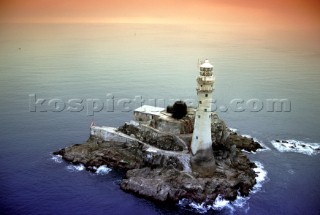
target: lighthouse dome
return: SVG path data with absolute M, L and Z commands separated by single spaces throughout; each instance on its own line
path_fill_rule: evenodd
M 213 66 L 209 61 L 207 58 L 200 66 L 200 71 L 212 71 L 213 70 Z

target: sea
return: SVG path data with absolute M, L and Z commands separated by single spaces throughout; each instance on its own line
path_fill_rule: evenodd
M 0 24 L 0 39 L 0 214 L 194 214 L 200 213 L 213 214 L 257 214 L 261 215 L 299 214 L 320 215 L 320 156 L 317 150 L 311 152 L 283 150 L 273 143 L 280 140 L 309 145 L 317 149 L 320 145 L 320 35 L 312 29 L 296 29 L 283 26 L 272 27 L 230 24 L 184 25 L 138 24 Z M 184 100 L 190 105 L 196 105 L 196 77 L 199 73 L 199 66 L 206 58 L 214 65 L 215 85 L 211 107 L 227 125 L 242 135 L 249 135 L 264 145 L 265 149 L 254 153 L 246 153 L 251 160 L 257 163 L 257 185 L 247 198 L 238 198 L 236 202 L 229 202 L 219 197 L 216 203 L 210 207 L 182 200 L 176 204 L 154 202 L 121 190 L 119 184 L 126 173 L 103 166 L 97 173 L 89 173 L 81 166 L 74 166 L 51 154 L 55 151 L 71 145 L 85 142 L 89 136 L 89 127 L 93 121 L 96 125 L 117 127 L 133 119 L 133 110 L 143 104 L 165 107 L 177 100 Z

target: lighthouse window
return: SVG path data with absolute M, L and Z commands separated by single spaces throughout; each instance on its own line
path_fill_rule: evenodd
M 202 104 L 202 101 L 199 101 L 199 104 Z
M 204 109 L 205 112 L 207 112 L 207 109 Z
M 198 139 L 198 136 L 196 136 L 196 139 Z
M 200 115 L 198 115 L 198 118 L 200 118 Z
M 205 97 L 208 97 L 208 94 L 205 94 Z

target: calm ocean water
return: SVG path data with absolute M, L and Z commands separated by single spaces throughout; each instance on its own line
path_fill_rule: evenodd
M 242 207 L 227 207 L 219 211 L 208 211 L 213 214 L 319 214 L 320 185 L 320 155 L 311 156 L 298 153 L 281 153 L 269 143 L 276 139 L 291 139 L 311 143 L 320 143 L 319 129 L 320 125 L 320 49 L 318 37 L 310 32 L 258 29 L 253 29 L 242 26 L 200 26 L 124 25 L 1 25 L 0 38 L 0 165 L 0 206 L 1 214 L 147 214 L 183 214 L 194 213 L 179 206 L 154 203 L 119 190 L 119 180 L 124 176 L 122 172 L 112 171 L 105 175 L 97 175 L 72 169 L 67 163 L 54 161 L 51 155 L 53 151 L 72 144 L 84 142 L 88 138 L 90 121 L 95 120 L 98 125 L 118 126 L 131 119 L 132 113 L 123 107 L 125 99 L 131 100 L 140 95 L 151 106 L 156 100 L 161 107 L 175 99 L 196 100 L 195 78 L 198 73 L 198 59 L 209 58 L 214 66 L 216 81 L 214 96 L 218 107 L 217 111 L 230 127 L 238 129 L 239 133 L 251 135 L 266 145 L 270 150 L 248 155 L 252 160 L 260 162 L 268 173 L 260 191 L 252 194 Z M 50 99 L 67 102 L 71 99 L 83 100 L 83 111 L 73 112 L 66 110 L 54 113 L 47 104 Z M 244 99 L 244 104 L 254 98 L 264 105 L 260 112 L 250 112 L 250 106 L 243 112 L 230 111 L 230 102 L 234 99 Z M 90 109 L 90 99 L 98 99 L 106 103 L 108 93 L 113 94 L 116 106 L 112 112 L 108 106 L 93 115 L 88 110 L 87 101 Z M 286 99 L 291 102 L 291 112 L 267 112 L 266 99 Z M 46 99 L 45 104 L 32 113 L 33 97 Z M 228 111 L 222 111 L 222 105 L 229 107 Z M 131 109 L 138 105 L 131 103 Z

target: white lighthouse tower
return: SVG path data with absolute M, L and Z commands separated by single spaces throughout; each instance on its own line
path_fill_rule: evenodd
M 210 63 L 209 60 L 205 60 L 203 64 L 200 65 L 200 73 L 197 79 L 197 90 L 198 106 L 196 112 L 191 147 L 192 154 L 195 155 L 198 151 L 203 150 L 212 149 L 211 126 L 211 113 L 212 93 L 214 89 L 214 82 L 215 80 L 213 74 L 213 67 Z

